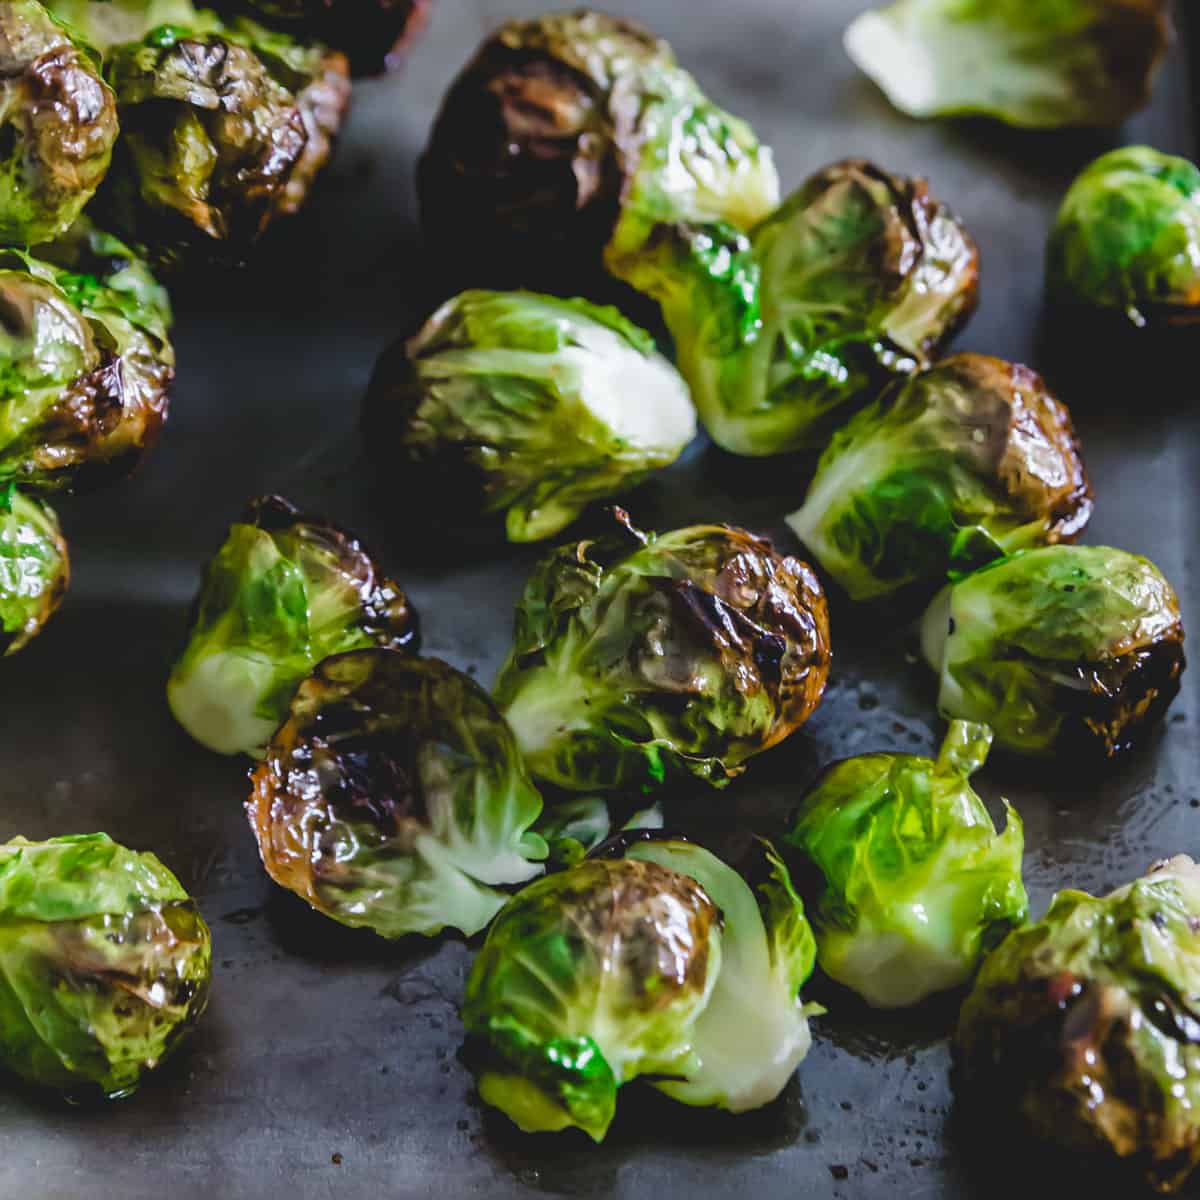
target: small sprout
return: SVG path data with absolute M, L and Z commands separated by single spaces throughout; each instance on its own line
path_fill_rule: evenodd
M 63 599 L 70 579 L 67 547 L 54 512 L 48 505 L 22 494 L 11 484 L 0 486 L 0 657 L 16 653 L 36 637 Z

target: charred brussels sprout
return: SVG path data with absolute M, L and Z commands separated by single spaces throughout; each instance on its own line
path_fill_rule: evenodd
M 856 599 L 879 597 L 911 584 L 937 587 L 950 572 L 966 571 L 1021 548 L 1076 539 L 1092 513 L 1091 491 L 1067 409 L 1049 393 L 1041 377 L 1027 368 L 976 354 L 960 354 L 894 386 L 835 434 L 820 460 L 803 506 L 787 521 L 818 561 Z
M 813 937 L 786 870 L 770 848 L 763 846 L 764 879 L 754 888 L 707 850 L 679 841 L 644 841 L 631 846 L 620 859 L 595 858 L 527 887 L 500 912 L 468 979 L 462 1015 L 466 1034 L 465 1056 L 477 1076 L 480 1095 L 528 1133 L 578 1127 L 601 1142 L 615 1113 L 617 1089 L 637 1076 L 654 1076 L 653 1085 L 683 1103 L 742 1112 L 772 1101 L 810 1048 L 809 1015 L 798 994 L 814 962 Z
M 1135 145 L 1102 155 L 1079 175 L 1067 193 L 1050 238 L 1048 253 L 1048 288 L 1053 299 L 1066 305 L 1121 313 L 1134 325 L 1190 325 L 1200 322 L 1200 169 L 1186 159 L 1165 155 L 1147 147 Z
M 984 762 L 993 737 L 988 727 L 956 721 L 951 724 L 937 760 L 906 754 L 875 753 L 850 758 L 832 766 L 800 804 L 789 839 L 819 871 L 822 883 L 814 916 L 819 962 L 825 973 L 859 993 L 872 1006 L 889 1009 L 913 1004 L 936 992 L 958 986 L 970 980 L 983 954 L 1026 918 L 1028 902 L 1022 880 L 1023 828 L 1017 813 L 1006 804 L 1007 825 L 998 835 L 983 802 L 972 789 L 968 779 Z
M 86 490 L 132 469 L 156 437 L 166 415 L 168 389 L 174 373 L 174 354 L 168 336 L 171 314 L 167 296 L 146 267 L 123 243 L 81 219 L 60 240 L 37 247 L 35 253 L 0 249 L 0 487 L 7 478 L 41 490 Z
M 61 534 L 57 517 L 49 506 L 22 494 L 10 484 L 0 486 L 0 657 L 17 652 L 37 635 L 61 602 L 68 584 L 69 572 L 67 545 Z
M 784 739 L 807 719 L 821 699 L 830 663 L 827 606 L 818 580 L 807 564 L 777 554 L 769 543 L 741 529 L 722 525 L 697 525 L 657 536 L 640 533 L 618 509 L 616 532 L 609 539 L 567 545 L 553 552 L 537 567 L 517 608 L 514 647 L 497 680 L 496 693 L 535 777 L 575 790 L 645 789 L 662 782 L 667 772 L 690 774 L 718 786 L 743 770 L 747 759 Z
M 1026 0 L 898 0 L 889 7 L 865 13 L 848 27 L 844 45 L 857 66 L 875 81 L 898 109 L 914 117 L 985 115 L 1016 126 L 1043 128 L 1066 126 L 1116 127 L 1149 101 L 1154 75 L 1170 41 L 1169 0 L 1057 0 L 1051 3 Z
M 41 5 L 33 0 L 13 0 L 0 6 L 0 242 L 27 245 L 52 239 L 65 232 L 95 192 L 107 171 L 117 133 L 117 115 L 113 94 L 100 78 L 99 70 Z
M 1178 692 L 1184 664 L 1184 633 L 1175 592 L 1154 565 L 1144 558 L 1107 547 L 1062 545 L 1022 551 L 981 569 L 943 590 L 923 618 L 921 637 L 925 657 L 940 677 L 939 706 L 943 716 L 989 723 L 1000 745 L 1019 753 L 1042 754 L 1073 749 L 1110 758 L 1145 736 Z
M 246 807 L 265 867 L 274 880 L 332 919 L 393 938 L 410 933 L 433 935 L 448 925 L 470 935 L 485 927 L 506 900 L 496 887 L 525 882 L 541 872 L 547 845 L 531 828 L 541 811 L 541 798 L 527 775 L 512 733 L 488 695 L 474 681 L 440 661 L 372 648 L 326 658 L 296 692 L 287 718 L 252 776 L 252 796 Z
M 320 660 L 337 653 L 374 646 L 416 650 L 417 617 L 400 587 L 381 572 L 372 557 L 353 535 L 315 516 L 304 515 L 277 495 L 254 500 L 206 568 L 196 601 L 188 643 L 167 680 L 167 698 L 175 718 L 198 741 L 216 752 L 258 754 L 283 720 L 296 687 Z
M 422 216 L 428 233 L 478 268 L 481 262 L 494 266 L 493 275 L 507 284 L 570 283 L 598 275 L 609 240 L 637 244 L 650 224 L 723 220 L 743 229 L 766 215 L 778 202 L 778 182 L 771 156 L 746 125 L 714 105 L 676 62 L 669 45 L 629 22 L 587 10 L 507 23 L 486 41 L 449 90 L 418 169 Z
M 29 1082 L 82 1098 L 96 1094 L 113 1099 L 128 1095 L 179 1043 L 205 1010 L 211 974 L 210 933 L 197 908 L 176 879 L 153 854 L 131 852 L 101 833 L 30 842 L 20 836 L 0 845 L 0 1064 Z
M 610 263 L 620 278 L 658 301 L 676 344 L 680 369 L 689 384 L 702 421 L 717 444 L 738 455 L 770 455 L 822 443 L 849 412 L 876 397 L 885 385 L 928 364 L 972 313 L 977 298 L 978 256 L 974 243 L 950 211 L 931 197 L 924 181 L 890 175 L 864 161 L 848 160 L 818 172 L 746 237 L 719 225 L 659 224 L 629 256 Z
M 1078 1155 L 1091 1153 L 1120 1159 L 1165 1194 L 1180 1189 L 1200 1157 L 1200 868 L 1183 855 L 1155 866 L 1148 874 L 1100 899 L 1074 889 L 1059 892 L 1043 920 L 1012 933 L 986 960 L 961 1013 L 955 1048 L 957 1083 L 968 1103 L 975 1101 L 991 1128 L 1005 1110 L 1039 1135 Z
M 696 433 L 695 417 L 686 385 L 670 363 L 655 351 L 651 338 L 612 309 L 530 293 L 468 291 L 442 305 L 414 338 L 386 353 L 376 372 L 366 410 L 368 444 L 387 464 L 392 475 L 398 450 L 414 469 L 405 482 L 473 512 L 503 512 L 508 540 L 522 543 L 551 536 L 578 517 L 588 503 L 634 486 L 653 470 L 673 462 Z

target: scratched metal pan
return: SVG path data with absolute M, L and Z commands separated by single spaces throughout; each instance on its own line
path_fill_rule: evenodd
M 214 931 L 216 977 L 211 1008 L 191 1046 L 132 1100 L 98 1110 L 65 1110 L 19 1090 L 0 1088 L 0 1198 L 15 1200 L 367 1197 L 683 1196 L 823 1199 L 1048 1195 L 1056 1168 L 1023 1146 L 989 1142 L 959 1128 L 948 1079 L 949 1005 L 884 1019 L 831 992 L 810 1056 L 777 1104 L 741 1119 L 690 1110 L 630 1087 L 602 1148 L 569 1136 L 527 1139 L 473 1102 L 470 1077 L 455 1057 L 461 1034 L 456 1009 L 472 949 L 454 938 L 393 946 L 315 917 L 264 878 L 243 813 L 245 765 L 204 752 L 173 725 L 162 696 L 165 673 L 181 639 L 199 568 L 247 498 L 274 489 L 361 531 L 422 608 L 427 649 L 490 681 L 507 647 L 512 607 L 535 552 L 427 546 L 417 513 L 385 520 L 372 504 L 355 432 L 358 401 L 377 351 L 428 307 L 443 281 L 419 245 L 412 169 L 444 87 L 487 29 L 508 15 L 533 15 L 540 0 L 439 0 L 427 35 L 401 77 L 363 84 L 334 168 L 314 206 L 238 277 L 192 285 L 178 296 L 179 379 L 167 432 L 143 473 L 129 484 L 64 506 L 76 569 L 69 601 L 35 645 L 3 666 L 0 696 L 0 837 L 98 830 L 159 853 L 195 894 Z M 785 187 L 843 155 L 867 155 L 896 171 L 925 174 L 976 235 L 984 257 L 982 306 L 960 346 L 1038 363 L 1042 248 L 1055 206 L 1072 174 L 1115 140 L 1105 135 L 1015 133 L 981 123 L 914 123 L 895 114 L 841 54 L 840 31 L 865 0 L 626 0 L 610 4 L 664 34 L 714 97 L 749 120 L 776 152 Z M 1097 781 L 1054 768 L 990 765 L 980 783 L 991 802 L 1006 793 L 1026 819 L 1028 881 L 1036 911 L 1060 885 L 1106 890 L 1174 850 L 1200 851 L 1200 667 L 1192 668 L 1160 739 Z M 1146 362 L 1142 386 L 1095 387 L 1070 397 L 1099 497 L 1089 538 L 1149 554 L 1181 590 L 1185 619 L 1200 624 L 1200 442 L 1194 381 Z M 866 750 L 930 751 L 939 732 L 928 683 L 907 656 L 903 629 L 857 628 L 853 613 L 834 609 L 835 670 L 816 718 L 726 793 L 691 797 L 692 828 L 721 831 L 776 822 L 824 761 Z M 744 522 L 795 548 L 779 517 L 797 504 L 804 482 L 793 465 L 746 470 L 697 443 L 683 462 L 629 501 L 639 523 L 664 528 L 703 518 Z M 1175 153 L 1194 154 L 1194 106 L 1182 40 L 1161 78 L 1153 104 L 1125 133 Z

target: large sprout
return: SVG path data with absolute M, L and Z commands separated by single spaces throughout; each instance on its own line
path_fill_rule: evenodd
M 571 790 L 645 789 L 662 782 L 667 774 L 690 774 L 718 786 L 742 771 L 748 759 L 784 739 L 805 721 L 819 703 L 828 674 L 830 653 L 826 603 L 816 576 L 806 564 L 777 554 L 769 543 L 735 526 L 698 525 L 655 536 L 639 532 L 620 509 L 612 536 L 563 546 L 544 559 L 529 580 L 517 611 L 514 647 L 497 680 L 496 694 L 535 776 Z
M 443 304 L 415 337 L 387 352 L 376 369 L 364 416 L 368 446 L 391 475 L 398 455 L 404 459 L 405 485 L 441 508 L 502 514 L 509 541 L 526 542 L 551 536 L 575 519 L 589 502 L 632 488 L 653 470 L 671 464 L 695 434 L 695 417 L 686 385 L 668 361 L 656 352 L 649 336 L 612 309 L 532 293 L 468 291 Z
M 787 522 L 825 570 L 856 600 L 881 596 L 911 584 L 932 589 L 945 582 L 948 573 L 966 571 L 1021 548 L 1076 539 L 1084 529 L 1092 511 L 1091 491 L 1069 414 L 1034 371 L 979 354 L 959 354 L 897 384 L 836 432 L 821 458 L 802 507 Z
M 1062 545 L 1022 551 L 974 572 L 946 589 L 934 600 L 923 619 L 921 635 L 924 655 L 939 677 L 938 703 L 943 716 L 991 724 L 999 744 L 1019 753 L 1042 754 L 1076 751 L 1110 757 L 1143 738 L 1177 694 L 1184 665 L 1183 630 L 1175 591 L 1154 565 L 1144 558 L 1108 547 Z
M 152 854 L 129 851 L 102 833 L 31 842 L 19 836 L 0 846 L 0 1064 L 29 1082 L 81 1098 L 98 1094 L 112 1099 L 127 1095 L 177 1046 L 205 1010 L 211 973 L 210 933 L 195 905 L 170 871 Z
M 69 581 L 69 563 L 66 543 L 61 533 L 56 515 L 48 505 L 22 494 L 11 484 L 0 486 L 0 657 L 18 652 L 37 635 L 61 602 Z

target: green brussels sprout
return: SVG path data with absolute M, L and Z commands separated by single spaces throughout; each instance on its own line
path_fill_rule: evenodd
M 55 513 L 48 505 L 22 494 L 11 484 L 0 485 L 0 657 L 15 653 L 29 643 L 41 630 L 63 599 L 69 582 L 69 564 L 67 548 Z
M 888 174 L 862 160 L 848 160 L 820 170 L 746 237 L 720 225 L 659 224 L 626 258 L 609 260 L 618 277 L 658 301 L 676 345 L 680 370 L 690 386 L 702 422 L 718 446 L 740 455 L 769 455 L 820 444 L 856 408 L 875 398 L 888 383 L 928 365 L 971 315 L 977 299 L 978 253 L 972 240 L 950 211 L 930 196 L 926 182 Z
M 982 568 L 944 589 L 929 607 L 921 623 L 923 655 L 939 677 L 938 706 L 943 716 L 991 724 L 999 744 L 1019 754 L 1044 755 L 1065 750 L 1110 758 L 1143 739 L 1177 694 L 1184 665 L 1184 632 L 1174 589 L 1147 559 L 1109 547 L 1059 545 L 1021 551 Z
M 194 607 L 187 645 L 171 670 L 166 695 L 173 715 L 195 740 L 219 753 L 258 755 L 284 719 L 297 686 L 321 660 L 335 653 L 370 647 L 415 650 L 418 638 L 417 616 L 401 588 L 381 572 L 368 550 L 351 534 L 315 516 L 303 514 L 279 496 L 264 496 L 252 502 L 206 567 Z
M 99 833 L 31 842 L 20 836 L 0 845 L 0 1065 L 31 1083 L 81 1098 L 97 1094 L 110 1099 L 126 1096 L 176 1048 L 206 1008 L 211 974 L 210 932 L 194 904 L 172 873 L 152 854 L 132 852 Z
M 591 10 L 510 21 L 489 37 L 449 89 L 417 172 L 422 214 L 427 234 L 478 269 L 488 263 L 492 277 L 505 284 L 579 290 L 579 280 L 600 276 L 606 246 L 612 240 L 627 249 L 654 223 L 725 221 L 744 229 L 769 213 L 778 202 L 778 181 L 771 155 L 746 124 L 715 106 L 677 63 L 670 46 L 633 23 Z
M 941 585 L 949 572 L 965 572 L 1016 549 L 1077 539 L 1091 517 L 1092 493 L 1068 412 L 1033 370 L 977 354 L 958 354 L 894 386 L 835 433 L 820 460 L 803 506 L 786 520 L 815 558 L 855 600 L 880 597 L 908 585 Z
M 1149 101 L 1155 73 L 1170 41 L 1169 0 L 898 0 L 888 7 L 863 14 L 845 32 L 845 47 L 853 62 L 878 85 L 896 108 L 913 117 L 984 115 L 1015 126 L 1039 128 L 1070 126 L 1116 127 Z
M 467 291 L 441 305 L 416 336 L 386 352 L 375 372 L 365 411 L 367 442 L 393 473 L 397 448 L 414 470 L 404 472 L 405 486 L 473 512 L 503 512 L 507 539 L 521 543 L 551 536 L 576 519 L 589 502 L 633 487 L 652 471 L 675 461 L 697 431 L 687 386 L 669 362 L 655 351 L 652 338 L 611 308 L 523 292 Z
M 1147 875 L 1101 898 L 1070 889 L 1056 894 L 1044 919 L 1010 934 L 986 960 L 961 1013 L 955 1044 L 956 1082 L 967 1105 L 976 1102 L 994 1137 L 997 1120 L 1005 1111 L 1038 1135 L 1062 1146 L 1077 1163 L 1082 1155 L 1096 1155 L 1122 1162 L 1164 1194 L 1179 1190 L 1200 1159 L 1200 871 L 1190 858 L 1180 856 L 1153 866 Z
M 1067 192 L 1048 242 L 1048 292 L 1058 303 L 1121 313 L 1134 325 L 1190 325 L 1200 321 L 1200 170 L 1187 159 L 1165 155 L 1142 145 L 1107 152 L 1083 170 Z
M 174 374 L 174 352 L 168 337 L 171 315 L 168 297 L 145 266 L 123 243 L 81 219 L 62 238 L 29 251 L 0 249 L 0 487 L 8 479 L 39 490 L 87 490 L 131 470 L 154 441 L 166 416 L 169 386 Z
M 813 937 L 785 867 L 765 844 L 766 878 L 754 888 L 707 850 L 680 841 L 640 841 L 618 858 L 591 858 L 525 888 L 501 911 L 471 971 L 461 1012 L 466 1035 L 464 1055 L 476 1075 L 480 1097 L 507 1114 L 524 1132 L 556 1131 L 574 1126 L 601 1142 L 614 1116 L 617 1090 L 638 1075 L 680 1102 L 744 1112 L 775 1099 L 811 1046 L 808 1018 L 813 1013 L 798 997 L 814 963 Z
M 266 869 L 274 880 L 332 919 L 394 938 L 410 933 L 433 935 L 448 925 L 470 936 L 485 927 L 507 899 L 496 888 L 525 882 L 541 872 L 547 844 L 532 830 L 543 801 L 529 779 L 513 735 L 489 696 L 473 680 L 440 661 L 373 647 L 326 658 L 295 692 L 288 715 L 252 776 L 252 796 L 245 807 Z
M 689 774 L 718 787 L 743 770 L 748 759 L 783 740 L 811 715 L 823 694 L 830 662 L 827 607 L 818 579 L 806 564 L 777 554 L 770 543 L 736 527 L 702 524 L 656 536 L 638 531 L 619 508 L 614 536 L 559 547 L 537 566 L 517 607 L 514 647 L 498 678 L 495 693 L 535 777 L 575 791 L 648 790 L 670 774 Z
M 1006 801 L 1007 827 L 998 835 L 985 806 L 968 779 L 983 764 L 993 739 L 989 727 L 955 720 L 951 723 L 937 760 L 908 754 L 874 753 L 849 758 L 830 766 L 802 801 L 787 839 L 821 874 L 820 894 L 813 915 L 819 963 L 824 972 L 878 1008 L 904 1007 L 970 980 L 984 954 L 1027 917 L 1028 903 L 1022 880 L 1023 824 Z
M 115 100 L 96 67 L 41 4 L 31 0 L 9 0 L 0 9 L 0 242 L 24 245 L 50 240 L 66 232 L 95 192 L 108 169 L 118 130 Z

